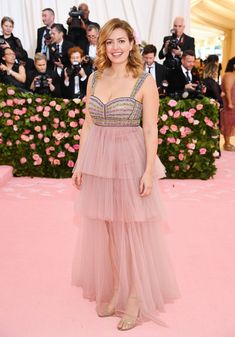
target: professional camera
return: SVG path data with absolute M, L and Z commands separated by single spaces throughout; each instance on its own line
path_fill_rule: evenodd
M 165 97 L 167 94 L 167 89 L 169 85 L 169 84 L 167 80 L 163 80 L 158 88 L 160 98 L 161 97 Z
M 53 46 L 52 46 L 51 50 L 52 54 L 51 52 L 51 58 L 52 62 L 59 62 L 61 60 L 62 56 L 61 52 L 60 54 L 59 51 Z
M 70 17 L 75 18 L 81 17 L 83 15 L 83 11 L 78 8 L 75 6 L 73 6 L 70 10 L 70 12 L 68 14 Z
M 47 79 L 50 77 L 46 74 L 41 74 L 40 76 L 39 74 L 35 80 L 35 88 L 48 88 L 49 86 Z
M 51 41 L 51 36 L 50 32 L 46 32 L 46 34 L 44 36 L 45 41 L 48 43 Z
M 82 64 L 78 62 L 72 62 L 74 63 L 70 66 L 72 67 L 67 68 L 67 73 L 69 77 L 79 76 L 79 73 L 82 67 Z
M 177 49 L 179 41 L 178 41 L 176 33 L 174 29 L 170 29 L 172 30 L 170 31 L 172 35 L 171 36 L 169 40 L 169 44 L 168 47 L 170 50 L 175 49 Z
M 0 45 L 2 45 L 6 43 L 5 39 L 4 38 L 0 38 Z

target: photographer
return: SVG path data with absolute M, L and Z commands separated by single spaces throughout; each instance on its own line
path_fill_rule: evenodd
M 44 26 L 37 29 L 37 45 L 35 53 L 39 53 L 39 52 L 44 54 L 47 55 L 48 49 L 48 45 L 50 44 L 51 40 L 50 32 L 52 24 L 53 25 L 54 24 L 55 14 L 52 8 L 46 8 L 42 10 L 42 19 Z
M 46 94 L 55 97 L 61 97 L 60 82 L 59 78 L 58 77 L 55 72 L 51 70 L 47 70 L 47 62 L 46 57 L 44 54 L 40 53 L 36 53 L 35 56 L 34 60 L 35 70 L 31 71 L 27 73 L 26 86 L 27 89 L 33 92 L 41 95 Z
M 62 24 L 54 23 L 51 27 L 51 43 L 49 46 L 50 59 L 49 66 L 52 69 L 56 71 L 59 76 L 61 76 L 61 75 L 63 68 L 69 65 L 69 60 L 67 52 L 68 52 L 69 48 L 73 47 L 73 44 L 69 41 L 65 40 L 64 37 L 66 31 L 63 25 Z
M 93 22 L 89 20 L 89 14 L 90 12 L 87 4 L 83 3 L 81 3 L 78 7 L 74 6 L 71 9 L 69 13 L 69 17 L 67 21 L 68 27 L 68 38 L 71 42 L 77 46 L 78 46 L 86 53 L 89 44 L 86 33 L 87 29 L 89 25 L 93 25 L 100 29 L 100 27 L 98 23 Z
M 4 49 L 3 50 L 2 63 L 0 63 L 0 82 L 4 83 L 4 84 L 16 86 L 16 87 L 24 89 L 24 85 L 26 78 L 26 74 L 24 66 L 20 64 L 16 63 L 16 55 L 14 51 L 10 48 L 8 47 Z
M 183 17 L 176 17 L 173 24 L 172 35 L 164 37 L 163 45 L 159 53 L 159 59 L 165 59 L 163 63 L 169 71 L 175 68 L 180 65 L 182 56 L 184 51 L 189 50 L 195 51 L 194 38 L 191 37 L 185 34 L 184 33 L 185 26 Z
M 169 84 L 167 91 L 168 94 L 177 96 L 177 94 L 181 94 L 186 93 L 184 99 L 186 96 L 197 97 L 198 95 L 202 95 L 206 92 L 206 88 L 200 81 L 199 75 L 194 67 L 195 61 L 195 56 L 194 51 L 190 50 L 186 50 L 182 56 L 181 65 L 170 72 L 167 79 Z
M 69 67 L 65 68 L 63 74 L 62 73 L 63 85 L 63 89 L 64 97 L 67 98 L 82 98 L 85 96 L 86 92 L 87 80 L 89 75 L 90 74 L 85 71 L 82 56 L 83 58 L 83 52 L 81 48 L 79 47 L 74 47 L 70 49 L 69 49 L 68 53 L 70 61 L 70 63 Z

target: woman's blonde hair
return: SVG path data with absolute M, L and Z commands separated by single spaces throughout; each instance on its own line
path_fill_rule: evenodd
M 205 66 L 204 71 L 203 78 L 212 78 L 214 79 L 218 77 L 218 71 L 219 67 L 218 64 L 214 63 L 209 63 Z
M 134 31 L 130 25 L 125 21 L 117 18 L 113 18 L 106 23 L 101 29 L 99 34 L 97 46 L 97 53 L 95 61 L 95 66 L 100 74 L 103 73 L 104 69 L 111 66 L 111 62 L 107 56 L 106 49 L 106 42 L 110 35 L 114 30 L 119 28 L 124 30 L 126 33 L 130 42 L 134 41 L 133 42 L 133 46 L 130 52 L 128 57 L 128 61 L 126 66 L 127 72 L 131 72 L 135 78 L 142 74 L 144 70 L 142 57 L 138 46 L 135 41 Z

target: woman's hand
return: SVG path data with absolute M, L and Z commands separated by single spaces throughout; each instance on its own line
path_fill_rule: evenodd
M 228 109 L 233 109 L 234 107 L 235 106 L 231 103 L 228 104 Z
M 140 181 L 139 188 L 139 192 L 141 197 L 143 197 L 147 196 L 151 194 L 153 182 L 153 177 L 151 173 L 145 172 L 142 177 Z
M 74 172 L 72 178 L 73 185 L 78 189 L 82 188 L 81 187 L 82 181 L 82 173 L 78 172 Z

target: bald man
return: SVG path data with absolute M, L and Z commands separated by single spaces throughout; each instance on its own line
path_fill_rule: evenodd
M 187 50 L 191 50 L 195 52 L 194 38 L 189 36 L 184 33 L 185 26 L 184 17 L 176 17 L 173 22 L 173 29 L 171 30 L 172 34 L 171 36 L 165 36 L 163 41 L 163 45 L 159 53 L 159 59 L 164 59 L 163 63 L 169 70 L 174 69 L 181 64 L 181 59 L 183 52 Z

